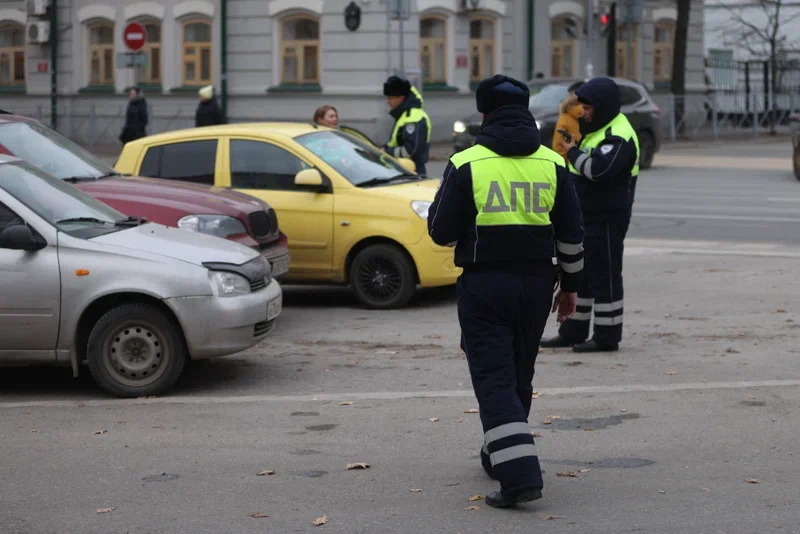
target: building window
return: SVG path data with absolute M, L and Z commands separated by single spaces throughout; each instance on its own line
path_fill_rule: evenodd
M 203 20 L 188 20 L 183 25 L 183 86 L 204 86 L 212 83 L 212 35 L 210 22 Z
M 89 52 L 90 70 L 89 85 L 114 85 L 114 24 L 106 22 L 99 22 L 89 25 Z
M 654 31 L 654 81 L 670 81 L 672 73 L 674 38 L 674 24 L 670 21 L 660 21 L 655 24 Z
M 281 84 L 310 84 L 319 83 L 320 55 L 319 22 L 312 18 L 305 16 L 287 18 L 281 22 L 280 46 L 281 60 Z
M 161 84 L 161 25 L 156 22 L 146 22 L 142 24 L 145 27 L 147 36 L 142 52 L 147 58 L 147 63 L 144 71 L 143 82 L 149 84 Z
M 446 83 L 446 19 L 438 16 L 428 16 L 422 18 L 420 22 L 420 41 L 419 45 L 420 63 L 424 83 Z
M 616 76 L 624 78 L 637 79 L 637 31 L 631 29 L 631 26 L 619 26 L 617 30 L 616 57 Z
M 25 84 L 25 49 L 24 26 L 15 24 L 0 25 L 0 87 L 11 86 L 21 86 Z
M 492 19 L 484 18 L 470 20 L 470 79 L 472 83 L 477 83 L 493 75 L 495 68 L 494 64 L 495 50 L 495 23 Z
M 561 77 L 572 77 L 574 68 L 575 35 L 575 22 L 571 17 L 561 16 L 553 19 L 551 23 L 551 76 L 556 78 Z

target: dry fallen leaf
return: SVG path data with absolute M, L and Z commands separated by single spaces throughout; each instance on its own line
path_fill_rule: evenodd
M 620 411 L 624 413 L 627 412 L 627 409 L 621 409 Z
M 463 509 L 466 511 L 475 511 L 481 509 L 477 506 L 470 506 Z
M 411 492 L 419 493 L 422 492 L 422 489 L 416 488 L 412 489 L 410 489 L 410 493 Z
M 127 420 L 121 419 L 116 422 L 119 424 L 123 424 L 127 423 Z
M 561 419 L 561 416 L 555 415 L 548 415 L 550 416 L 546 416 L 546 419 L 554 420 L 558 420 Z
M 533 431 L 531 431 L 531 433 L 532 437 L 537 438 L 535 437 L 540 437 L 540 436 L 537 432 Z
M 269 515 L 259 512 L 252 512 L 248 513 L 248 516 L 252 518 L 264 518 L 269 517 Z
M 38 433 L 38 430 L 34 429 L 33 430 L 32 428 L 31 433 Z
M 545 522 L 546 521 L 558 519 L 562 519 L 562 517 L 557 515 L 549 515 L 544 518 Z
M 580 468 L 579 473 L 584 473 L 589 472 L 592 470 L 588 468 L 583 468 L 585 469 L 581 469 Z
M 470 408 L 472 409 L 465 410 L 464 413 L 469 414 L 475 414 L 479 413 L 479 410 L 475 408 Z
M 786 310 L 781 308 L 777 308 L 777 309 L 771 311 L 770 313 L 774 314 L 779 313 L 786 313 Z
M 702 491 L 710 492 L 711 490 L 708 488 L 702 488 Z
M 747 399 L 755 399 L 755 397 L 754 396 L 749 394 L 748 396 L 747 394 Z
M 107 430 L 103 429 L 101 429 L 94 432 L 95 435 L 99 435 L 107 433 Z
M 678 373 L 675 371 L 668 371 L 663 374 L 670 376 L 676 375 Z
M 459 423 L 463 422 L 463 419 L 461 418 L 457 418 L 456 417 L 455 422 Z
M 657 491 L 661 494 L 665 494 L 666 492 L 667 491 L 661 490 Z
M 741 352 L 731 347 L 726 350 L 727 353 L 736 354 L 740 353 Z
M 436 417 L 434 417 L 429 419 L 431 420 L 429 421 L 434 422 L 438 422 L 440 419 Z
M 460 484 L 460 482 L 449 482 L 445 485 L 448 486 L 456 486 Z
M 356 462 L 358 463 L 353 463 L 347 464 L 346 469 L 347 470 L 362 469 L 366 469 L 370 468 L 370 465 L 366 463 L 360 462 Z
M 108 508 L 101 508 L 96 510 L 96 513 L 100 514 L 107 513 L 114 511 L 117 508 L 115 507 L 110 507 Z
M 665 313 L 664 318 L 670 318 L 673 316 L 670 314 L 666 314 Z
M 341 402 L 340 401 L 339 406 L 349 406 L 354 404 L 354 402 L 352 401 L 347 401 L 343 402 Z
M 542 424 L 547 425 L 551 425 L 553 421 L 547 420 L 542 423 Z
M 469 502 L 473 502 L 478 501 L 484 498 L 484 496 L 480 494 L 478 494 L 473 496 L 468 499 Z
M 558 471 L 557 476 L 564 477 L 571 477 L 576 478 L 580 476 L 580 472 L 578 471 L 569 471 L 567 472 L 559 472 Z
M 275 472 L 272 470 L 265 470 L 263 471 L 258 473 L 257 476 L 262 476 L 273 475 Z
M 757 484 L 761 481 L 758 479 L 747 479 L 746 482 L 752 484 Z
M 325 524 L 329 521 L 327 515 L 323 515 L 322 517 L 316 519 L 313 523 L 314 526 L 320 526 Z
M 582 430 L 587 431 L 592 431 L 595 430 L 591 427 L 586 427 Z

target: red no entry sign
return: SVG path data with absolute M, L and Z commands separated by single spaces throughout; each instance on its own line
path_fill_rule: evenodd
M 127 24 L 124 30 L 123 36 L 126 46 L 131 50 L 135 52 L 141 50 L 146 41 L 146 30 L 142 24 L 136 22 L 132 22 Z

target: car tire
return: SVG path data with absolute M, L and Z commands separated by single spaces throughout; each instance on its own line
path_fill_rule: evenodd
M 640 149 L 640 169 L 650 169 L 653 163 L 655 152 L 655 138 L 648 130 L 638 133 Z
M 108 393 L 120 397 L 137 397 L 159 395 L 169 390 L 181 376 L 188 358 L 188 353 L 180 327 L 162 310 L 152 305 L 135 303 L 120 305 L 110 310 L 97 321 L 89 336 L 87 346 L 87 358 L 90 371 L 97 384 Z
M 364 306 L 374 309 L 390 309 L 399 308 L 406 305 L 414 295 L 416 288 L 415 273 L 413 263 L 405 252 L 397 247 L 392 245 L 379 244 L 369 246 L 357 254 L 350 268 L 350 284 L 355 295 Z

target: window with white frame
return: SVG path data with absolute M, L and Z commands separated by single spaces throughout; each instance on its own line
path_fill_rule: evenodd
M 13 23 L 0 23 L 0 87 L 15 86 L 21 86 L 25 84 L 25 41 L 24 26 Z
M 314 84 L 320 82 L 320 43 L 319 22 L 316 18 L 306 15 L 298 15 L 285 18 L 281 21 L 280 40 L 279 46 L 281 62 L 281 84 Z
M 420 31 L 419 54 L 420 69 L 425 83 L 446 83 L 446 36 L 447 22 L 444 17 L 436 15 L 428 15 L 420 18 Z
M 114 84 L 114 24 L 106 21 L 101 21 L 92 23 L 88 25 L 89 37 L 89 86 L 105 86 Z
M 654 52 L 653 57 L 654 81 L 670 81 L 672 76 L 672 70 L 674 42 L 674 23 L 669 20 L 663 20 L 657 22 L 654 26 Z
M 182 23 L 183 34 L 182 57 L 182 82 L 184 86 L 204 86 L 212 83 L 212 29 L 210 20 L 193 18 Z
M 146 31 L 146 42 L 141 52 L 147 57 L 147 61 L 141 81 L 148 84 L 160 84 L 162 80 L 161 76 L 162 64 L 161 31 L 161 24 L 157 21 L 149 20 L 142 23 Z
M 629 24 L 624 26 L 618 26 L 617 31 L 616 54 L 616 76 L 626 78 L 636 79 L 638 75 L 637 70 L 637 31 L 632 29 Z
M 494 19 L 487 17 L 477 17 L 470 20 L 470 82 L 477 83 L 493 75 L 495 71 L 494 61 L 495 55 L 495 23 Z
M 565 15 L 552 18 L 551 25 L 551 39 L 550 43 L 551 53 L 551 76 L 556 78 L 561 77 L 570 77 L 574 76 L 574 58 L 575 44 L 574 23 L 572 18 Z

